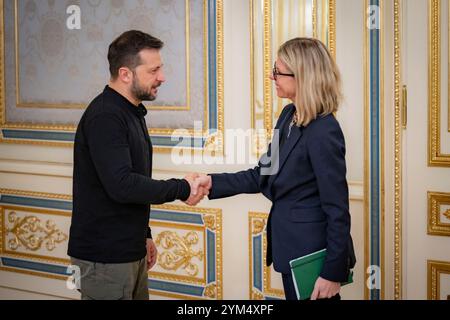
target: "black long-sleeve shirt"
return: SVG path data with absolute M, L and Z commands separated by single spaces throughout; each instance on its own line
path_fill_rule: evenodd
M 186 200 L 190 193 L 190 187 L 186 180 L 174 179 L 162 181 L 152 179 L 152 146 L 144 117 L 147 111 L 142 104 L 137 107 L 117 92 L 107 86 L 103 92 L 95 98 L 86 110 L 79 123 L 75 138 L 73 188 L 73 209 L 68 250 L 68 256 L 93 262 L 108 263 L 122 263 L 140 260 L 146 255 L 146 237 L 151 238 L 151 232 L 148 226 L 150 211 L 150 204 L 161 204 L 179 199 Z

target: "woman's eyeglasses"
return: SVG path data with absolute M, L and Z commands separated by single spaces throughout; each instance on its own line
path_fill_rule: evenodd
M 275 81 L 276 79 L 277 81 L 277 77 L 280 76 L 284 76 L 295 77 L 295 75 L 294 74 L 290 74 L 284 73 L 279 72 L 276 66 L 276 64 L 275 62 L 273 67 L 272 74 L 272 75 Z

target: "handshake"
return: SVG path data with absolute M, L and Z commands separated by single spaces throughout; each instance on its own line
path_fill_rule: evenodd
M 191 191 L 189 198 L 184 202 L 190 206 L 194 206 L 198 204 L 204 197 L 209 195 L 209 192 L 212 186 L 212 177 L 204 174 L 192 173 L 187 175 L 184 179 L 189 183 Z

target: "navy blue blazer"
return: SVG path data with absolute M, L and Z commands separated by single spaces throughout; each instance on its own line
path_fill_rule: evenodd
M 327 247 L 327 254 L 321 277 L 331 281 L 342 282 L 347 280 L 349 270 L 355 262 L 352 240 L 350 234 L 350 224 L 348 184 L 346 179 L 345 142 L 342 131 L 333 114 L 315 119 L 306 127 L 293 126 L 290 134 L 279 152 L 272 140 L 267 153 L 256 168 L 236 173 L 211 174 L 212 184 L 209 199 L 223 198 L 243 193 L 263 193 L 272 203 L 267 226 L 268 247 L 266 260 L 269 267 L 273 261 L 275 271 L 290 275 L 289 261 Z M 281 129 L 287 121 L 291 121 L 295 108 L 292 104 L 285 107 L 274 129 Z M 267 156 L 272 156 L 270 164 L 276 170 L 267 176 Z

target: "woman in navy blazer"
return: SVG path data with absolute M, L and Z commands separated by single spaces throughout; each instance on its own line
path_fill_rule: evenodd
M 286 299 L 297 299 L 289 265 L 289 260 L 326 248 L 327 254 L 320 277 L 317 281 L 311 299 L 322 298 L 339 298 L 340 282 L 347 281 L 349 270 L 355 263 L 350 230 L 349 198 L 346 177 L 345 146 L 344 136 L 338 123 L 333 114 L 338 108 L 341 98 L 341 80 L 337 66 L 325 46 L 319 40 L 307 38 L 296 38 L 287 42 L 280 47 L 271 78 L 275 83 L 278 97 L 290 99 L 293 103 L 286 106 L 282 112 L 276 125 L 274 137 L 267 153 L 256 168 L 236 173 L 212 174 L 208 176 L 200 176 L 204 185 L 209 185 L 210 189 L 209 199 L 224 198 L 243 193 L 262 193 L 273 202 L 267 226 L 267 265 L 274 264 L 274 269 L 282 274 Z

